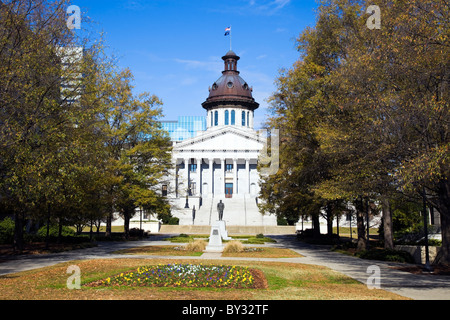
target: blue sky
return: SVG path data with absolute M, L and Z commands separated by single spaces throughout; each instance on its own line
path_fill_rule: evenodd
M 164 102 L 163 111 L 166 120 L 175 120 L 182 115 L 206 115 L 201 105 L 208 96 L 208 89 L 221 75 L 223 64 L 221 57 L 230 49 L 229 37 L 224 36 L 225 27 L 232 26 L 232 48 L 241 58 L 238 65 L 241 75 L 254 88 L 254 97 L 262 106 L 255 112 L 256 128 L 264 121 L 267 113 L 267 99 L 276 89 L 274 82 L 281 68 L 290 68 L 299 56 L 295 48 L 295 39 L 306 26 L 315 26 L 315 9 L 317 5 L 316 0 L 234 0 L 224 1 L 202 0 L 183 1 L 175 0 L 154 0 L 150 1 L 138 0 L 73 0 L 72 4 L 80 6 L 82 13 L 82 19 L 89 18 L 93 20 L 95 29 L 105 32 L 106 43 L 117 57 L 121 68 L 130 68 L 135 77 L 135 93 L 149 92 L 158 96 Z

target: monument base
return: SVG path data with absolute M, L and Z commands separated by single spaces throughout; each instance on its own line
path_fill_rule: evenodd
M 206 247 L 206 248 L 204 252 L 223 252 L 224 248 L 224 246 L 222 240 L 221 230 L 220 226 L 216 221 L 216 223 L 212 225 L 211 230 L 209 241 L 209 243 Z
M 223 240 L 232 240 L 232 238 L 228 236 L 228 233 L 226 229 L 226 222 L 222 220 L 223 221 L 218 221 L 216 222 L 218 225 L 219 226 L 222 239 Z

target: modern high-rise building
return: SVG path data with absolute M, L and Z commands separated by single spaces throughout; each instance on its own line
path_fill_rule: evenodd
M 161 121 L 163 129 L 169 133 L 170 137 L 173 142 L 180 142 L 194 137 L 201 132 L 207 129 L 205 116 L 180 116 L 177 121 Z

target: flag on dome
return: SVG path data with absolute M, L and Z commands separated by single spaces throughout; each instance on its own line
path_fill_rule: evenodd
M 226 36 L 230 35 L 231 31 L 231 27 L 229 27 L 225 29 L 225 36 Z

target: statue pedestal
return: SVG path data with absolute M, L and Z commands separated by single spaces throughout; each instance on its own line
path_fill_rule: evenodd
M 218 223 L 216 221 L 216 223 L 212 225 L 209 239 L 209 243 L 206 247 L 205 252 L 223 252 L 224 246 L 222 240 L 221 229 Z
M 232 238 L 228 236 L 228 233 L 226 229 L 226 225 L 225 221 L 221 220 L 223 221 L 218 221 L 216 222 L 218 225 L 219 226 L 222 238 L 222 240 L 232 240 Z

